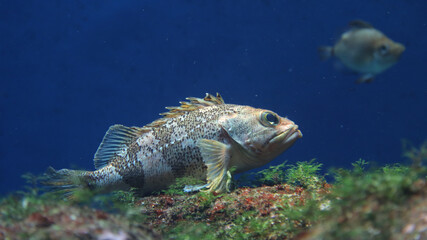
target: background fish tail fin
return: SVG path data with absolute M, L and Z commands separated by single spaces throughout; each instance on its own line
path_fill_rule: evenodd
M 45 174 L 46 180 L 41 183 L 47 187 L 47 192 L 56 192 L 62 194 L 64 198 L 70 199 L 74 198 L 74 194 L 77 190 L 82 189 L 90 189 L 89 184 L 86 177 L 88 172 L 86 171 L 65 169 L 57 170 L 49 166 Z
M 318 51 L 320 59 L 324 61 L 333 56 L 333 47 L 327 46 L 320 46 L 319 48 L 318 46 Z

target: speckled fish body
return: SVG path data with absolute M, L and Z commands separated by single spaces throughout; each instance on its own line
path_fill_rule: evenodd
M 384 71 L 394 65 L 399 59 L 405 48 L 402 44 L 395 42 L 389 38 L 380 31 L 376 29 L 369 24 L 360 20 L 356 20 L 349 23 L 350 28 L 351 29 L 342 34 L 338 42 L 333 47 L 323 47 L 319 48 L 321 54 L 324 59 L 333 56 L 337 57 L 344 65 L 353 71 L 360 73 L 362 76 L 356 83 L 369 82 L 373 80 L 374 76 Z
M 230 168 L 235 166 L 237 173 L 264 165 L 291 146 L 296 140 L 302 136 L 296 125 L 288 119 L 280 117 L 271 111 L 239 105 L 225 104 L 220 95 L 214 96 L 208 94 L 204 99 L 194 98 L 187 98 L 191 102 L 181 102 L 181 107 L 169 107 L 169 112 L 163 113 L 164 117 L 141 128 L 137 127 L 127 127 L 120 125 L 113 125 L 107 132 L 94 157 L 96 171 L 76 171 L 65 169 L 57 171 L 50 169 L 51 181 L 47 184 L 66 188 L 70 193 L 79 187 L 86 187 L 90 189 L 101 189 L 105 191 L 134 188 L 140 193 L 145 194 L 164 189 L 175 182 L 177 178 L 188 176 L 207 181 L 206 188 L 210 191 L 222 192 L 227 190 L 227 175 Z

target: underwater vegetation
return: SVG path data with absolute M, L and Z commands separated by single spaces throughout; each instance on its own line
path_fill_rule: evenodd
M 101 195 L 86 191 L 77 193 L 77 197 L 71 200 L 64 200 L 57 194 L 44 191 L 37 186 L 43 178 L 28 174 L 24 176 L 28 183 L 28 188 L 0 200 L 0 239 L 89 239 L 200 239 L 201 235 L 205 239 L 422 239 L 427 238 L 427 166 L 427 142 L 415 147 L 404 141 L 403 148 L 403 156 L 408 159 L 408 164 L 395 164 L 377 167 L 361 159 L 353 163 L 352 169 L 333 169 L 327 174 L 335 179 L 328 184 L 320 171 L 322 165 L 314 160 L 292 164 L 284 163 L 258 172 L 255 176 L 258 187 L 238 187 L 227 193 L 220 194 L 207 192 L 185 193 L 181 190 L 187 183 L 196 184 L 190 179 L 180 179 L 167 190 L 150 196 L 138 197 L 131 192 L 117 191 L 110 194 Z

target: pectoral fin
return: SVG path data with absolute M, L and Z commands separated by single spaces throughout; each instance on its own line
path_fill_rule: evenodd
M 200 149 L 202 156 L 203 160 L 207 167 L 207 185 L 208 191 L 213 192 L 224 192 L 228 190 L 228 185 L 227 187 L 229 181 L 227 173 L 230 160 L 230 153 L 229 146 L 223 143 L 213 140 L 202 139 L 198 141 L 197 145 Z
M 373 81 L 375 76 L 372 74 L 366 74 L 362 76 L 357 80 L 356 81 L 357 84 L 364 83 L 369 83 Z
M 188 193 L 200 191 L 201 190 L 208 187 L 208 184 L 203 184 L 205 185 L 185 185 L 184 189 L 183 190 L 183 191 Z

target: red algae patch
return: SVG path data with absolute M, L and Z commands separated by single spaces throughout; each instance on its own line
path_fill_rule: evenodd
M 329 193 L 330 184 L 325 186 L 317 190 L 309 190 L 299 187 L 294 187 L 287 184 L 281 184 L 273 186 L 265 186 L 254 188 L 240 188 L 228 194 L 217 195 L 205 193 L 200 193 L 189 196 L 175 195 L 162 195 L 145 197 L 136 203 L 143 208 L 143 214 L 146 215 L 151 226 L 155 227 L 161 225 L 166 228 L 171 227 L 180 222 L 191 221 L 206 223 L 216 224 L 225 226 L 243 214 L 249 211 L 254 214 L 252 217 L 257 218 L 263 217 L 278 218 L 278 211 L 285 209 L 303 205 L 307 199 L 311 199 L 313 191 L 323 194 Z

